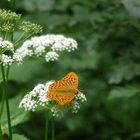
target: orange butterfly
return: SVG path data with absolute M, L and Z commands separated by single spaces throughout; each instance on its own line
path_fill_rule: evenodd
M 75 94 L 79 92 L 78 88 L 77 90 L 78 84 L 78 77 L 76 73 L 72 72 L 69 73 L 64 77 L 58 81 L 57 81 L 50 85 L 48 90 L 47 97 L 51 99 L 56 101 L 58 104 L 63 105 L 67 104 L 71 102 L 75 96 Z

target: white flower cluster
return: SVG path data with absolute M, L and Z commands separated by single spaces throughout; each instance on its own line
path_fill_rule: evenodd
M 32 37 L 32 38 L 24 42 L 22 46 L 18 49 L 16 51 L 14 55 L 14 60 L 17 60 L 17 62 L 21 62 L 26 56 L 41 56 L 45 57 L 46 61 L 53 61 L 58 59 L 59 55 L 58 53 L 62 51 L 69 51 L 67 52 L 74 51 L 76 48 L 77 50 L 77 43 L 74 39 L 70 38 L 67 38 L 62 35 L 57 35 L 47 34 L 49 35 L 44 35 L 36 37 Z
M 78 94 L 76 94 L 75 99 L 72 103 L 72 113 L 77 113 L 80 108 L 80 106 L 79 102 L 83 102 L 87 101 L 87 99 L 85 95 L 81 92 L 80 93 L 80 90 Z
M 56 117 L 63 116 L 63 113 L 61 108 L 57 105 L 57 106 L 52 107 L 51 110 L 53 116 Z
M 47 62 L 52 61 L 53 61 L 57 60 L 59 56 L 56 52 L 51 51 L 47 53 L 46 52 L 45 58 Z
M 13 62 L 13 61 L 12 57 L 4 54 L 1 54 L 0 57 L 0 62 L 4 65 L 2 66 L 7 66 L 12 64 Z
M 4 51 L 8 50 L 13 51 L 14 49 L 14 47 L 12 43 L 6 40 L 3 40 L 1 37 L 0 40 L 0 49 Z
M 26 95 L 24 97 L 20 103 L 19 106 L 19 108 L 24 108 L 27 112 L 27 110 L 30 111 L 30 110 L 35 111 L 36 107 L 40 106 L 44 106 L 48 104 L 50 100 L 50 99 L 47 98 L 47 93 L 49 85 L 53 83 L 51 80 L 50 82 L 48 82 L 45 84 L 38 84 L 37 87 L 36 85 L 32 91 L 31 91 Z
M 80 108 L 79 102 L 78 102 L 74 100 L 72 103 L 72 113 L 77 113 Z
M 78 113 L 78 112 L 80 108 L 80 102 L 84 102 L 88 100 L 87 99 L 85 95 L 81 92 L 79 90 L 79 93 L 75 95 L 75 97 L 70 104 L 71 105 L 70 110 L 71 108 L 72 113 Z M 51 110 L 51 111 L 53 115 L 54 116 L 59 117 L 57 116 L 62 116 L 63 114 L 62 110 L 66 110 L 67 109 L 69 108 L 67 106 L 66 109 L 65 109 L 65 105 L 64 107 L 61 107 L 57 105 L 58 106 L 54 106 Z
M 50 107 L 50 101 L 52 101 L 51 99 L 47 98 L 47 94 L 49 86 L 55 81 L 51 81 L 44 84 L 39 84 L 36 86 L 35 86 L 33 90 L 28 93 L 28 94 L 24 96 L 19 105 L 19 108 L 23 108 L 27 111 L 35 111 L 37 107 L 42 106 Z M 77 113 L 80 108 L 80 102 L 85 102 L 87 100 L 84 94 L 80 92 L 77 94 L 76 94 L 74 99 L 67 105 L 68 104 L 64 105 L 60 105 L 56 103 L 57 104 L 55 104 L 50 108 L 53 116 L 62 116 L 65 109 L 65 111 L 71 110 L 73 114 L 74 113 Z
M 81 100 L 79 101 L 83 102 L 87 101 L 87 99 L 85 95 L 81 92 L 77 93 L 79 94 L 76 94 L 75 99 L 77 100 Z
M 77 43 L 74 39 L 70 38 L 67 38 L 62 35 L 58 35 L 48 34 L 49 35 L 44 35 L 36 37 L 32 37 L 31 39 L 25 41 L 21 47 L 14 51 L 14 47 L 12 43 L 6 40 L 2 40 L 4 39 L 0 38 L 0 63 L 3 63 L 4 66 L 7 66 L 12 64 L 13 62 L 22 63 L 23 59 L 28 56 L 35 56 L 37 57 L 42 56 L 45 58 L 46 62 L 58 60 L 59 56 L 59 54 L 58 53 L 62 51 L 69 51 L 67 52 L 74 51 L 76 48 L 77 50 Z M 12 51 L 12 55 L 8 55 L 2 54 L 7 50 L 8 50 Z
M 12 43 L 6 40 L 3 40 L 1 37 L 0 40 L 0 63 L 4 64 L 2 65 L 4 66 L 11 65 L 13 62 L 13 60 L 11 56 L 3 54 L 4 52 L 8 50 L 13 52 L 14 51 L 14 47 Z

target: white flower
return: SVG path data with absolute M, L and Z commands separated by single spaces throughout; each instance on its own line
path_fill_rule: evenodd
M 35 55 L 38 56 L 43 55 L 41 54 L 45 53 L 45 46 L 38 46 L 34 51 Z
M 33 55 L 33 51 L 32 50 L 27 48 L 28 47 L 20 47 L 22 48 L 17 49 L 13 56 L 13 58 L 16 62 L 21 63 L 26 56 L 32 56 Z
M 51 51 L 49 52 L 45 55 L 45 58 L 47 62 L 52 61 L 53 61 L 57 60 L 59 56 L 56 52 Z
M 74 100 L 72 103 L 72 113 L 77 113 L 80 108 L 80 106 L 78 102 Z
M 31 40 L 26 40 L 21 47 L 22 48 L 30 48 L 33 44 Z
M 51 108 L 52 115 L 55 117 L 63 116 L 63 112 L 56 106 L 55 106 Z
M 50 85 L 54 82 L 53 81 L 49 81 L 51 82 L 47 82 L 46 84 L 40 84 L 36 85 L 32 91 L 31 91 L 26 95 L 24 97 L 21 101 L 19 105 L 19 108 L 23 108 L 27 111 L 28 109 L 28 111 L 30 110 L 35 111 L 36 107 L 40 106 L 44 106 L 48 104 L 50 100 L 51 99 L 47 98 L 47 93 L 49 85 Z
M 85 95 L 81 92 L 77 93 L 79 94 L 76 94 L 75 99 L 77 100 L 81 100 L 79 101 L 83 102 L 87 101 L 87 99 Z
M 13 56 L 13 60 L 19 63 L 19 64 L 23 61 L 23 57 L 24 56 L 20 55 L 20 53 L 15 53 Z
M 23 59 L 27 56 L 41 56 L 45 57 L 45 58 L 47 62 L 50 61 L 58 60 L 59 54 L 58 56 L 57 52 L 66 51 L 68 51 L 69 52 L 74 50 L 77 49 L 77 43 L 74 39 L 70 38 L 66 38 L 66 37 L 62 35 L 58 35 L 49 34 L 36 37 L 37 36 L 25 41 L 22 46 L 18 49 L 16 51 L 14 55 L 14 59 L 18 61 L 18 62 L 22 62 Z
M 63 46 L 62 42 L 57 42 L 52 45 L 52 50 L 55 51 L 64 51 L 66 49 L 64 45 Z
M 78 92 L 80 93 L 76 94 L 74 100 L 72 102 L 72 113 L 77 113 L 80 108 L 80 102 L 84 102 L 87 101 L 86 97 L 82 92 Z
M 66 49 L 68 52 L 73 51 L 76 49 L 77 49 L 77 45 L 78 45 L 76 41 L 75 40 L 71 38 L 68 38 L 63 41 L 63 45 L 66 46 Z
M 1 55 L 0 56 L 0 62 L 4 65 L 2 66 L 7 66 L 12 64 L 13 62 L 13 61 L 12 57 L 4 54 L 3 54 Z
M 0 38 L 0 48 L 7 50 L 9 50 L 13 51 L 14 49 L 14 47 L 12 43 L 6 40 L 2 40 L 2 38 Z

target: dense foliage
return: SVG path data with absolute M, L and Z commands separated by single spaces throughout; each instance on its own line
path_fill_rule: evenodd
M 73 139 L 88 140 L 133 140 L 140 139 L 140 122 L 139 117 L 140 107 L 139 96 L 140 88 L 139 84 L 140 74 L 140 42 L 139 38 L 140 34 L 140 27 L 138 18 L 131 16 L 124 6 L 128 0 L 119 1 L 119 0 L 70 0 L 19 0 L 17 2 L 16 9 L 17 13 L 23 14 L 24 19 L 29 19 L 34 22 L 41 24 L 44 28 L 44 33 L 58 33 L 73 37 L 78 41 L 79 49 L 71 54 L 66 53 L 60 58 L 58 62 L 52 63 L 47 63 L 42 60 L 24 62 L 24 65 L 17 67 L 12 67 L 10 75 L 10 85 L 9 89 L 12 100 L 20 100 L 20 96 L 32 89 L 35 84 L 39 82 L 44 82 L 50 79 L 58 79 L 70 71 L 75 71 L 78 73 L 80 82 L 79 85 L 79 89 L 83 90 L 87 97 L 87 102 L 81 107 L 81 111 L 77 115 L 67 114 L 62 118 L 56 118 L 55 122 L 56 130 L 56 139 L 61 140 L 69 140 Z M 44 111 L 40 112 L 30 114 L 26 113 L 18 115 L 19 119 L 24 121 L 24 123 L 18 125 L 15 130 L 33 140 L 43 140 L 44 130 Z M 7 2 L 4 0 L 0 3 L 0 8 L 9 8 Z M 18 124 L 17 117 L 13 123 Z M 16 108 L 12 104 L 10 108 Z M 51 70 L 47 68 L 51 66 Z

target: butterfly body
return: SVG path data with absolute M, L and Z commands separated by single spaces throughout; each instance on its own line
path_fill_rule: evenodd
M 47 97 L 51 99 L 56 101 L 58 104 L 62 105 L 67 104 L 72 101 L 75 96 L 75 95 L 78 91 L 77 86 L 78 88 L 78 76 L 75 74 L 77 73 L 71 72 L 69 73 L 64 77 L 58 81 L 57 81 L 50 85 L 48 90 Z

